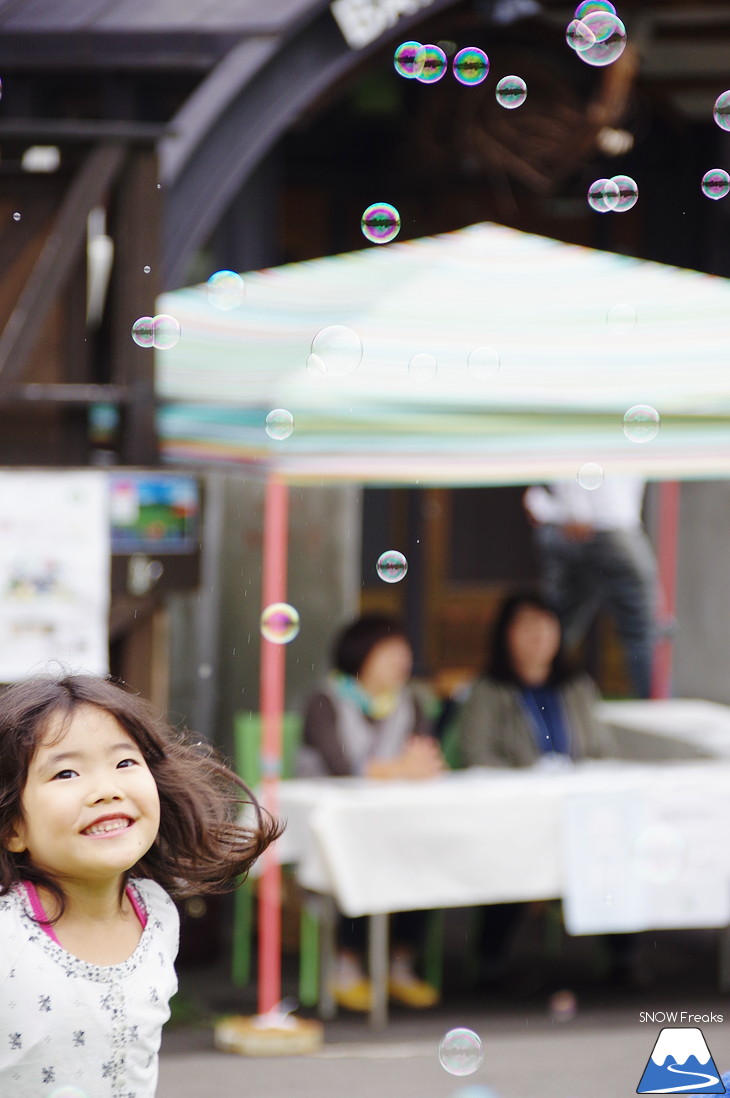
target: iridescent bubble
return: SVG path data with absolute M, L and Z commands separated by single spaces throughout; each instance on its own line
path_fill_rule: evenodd
M 577 472 L 577 479 L 580 486 L 586 490 L 591 491 L 597 490 L 602 484 L 604 480 L 604 473 L 603 469 L 598 463 L 592 462 L 586 462 L 581 465 Z
M 730 89 L 719 95 L 714 105 L 713 114 L 716 124 L 722 129 L 726 131 L 730 131 Z
M 602 12 L 616 15 L 616 7 L 608 0 L 585 0 L 585 2 L 579 4 L 576 9 L 575 13 L 576 19 L 582 19 L 587 15 L 597 12 Z
M 491 378 L 498 373 L 500 366 L 500 357 L 498 352 L 490 346 L 480 346 L 475 348 L 468 354 L 467 365 L 472 375 L 479 379 L 484 380 Z
M 152 327 L 153 329 L 153 345 L 155 349 L 162 350 L 170 349 L 178 343 L 181 333 L 180 325 L 176 318 L 168 314 L 158 314 L 153 319 Z
M 136 320 L 132 326 L 131 332 L 134 342 L 139 346 L 145 348 L 152 348 L 154 341 L 154 317 L 144 316 Z
M 21 213 L 16 211 L 12 215 L 13 220 L 17 222 L 21 221 Z
M 620 191 L 618 186 L 612 179 L 600 178 L 590 185 L 587 196 L 589 205 L 598 212 L 605 213 L 615 209 L 620 199 Z
M 362 342 L 358 334 L 348 327 L 341 325 L 333 325 L 320 330 L 313 339 L 310 350 L 322 363 L 326 374 L 332 376 L 343 376 L 350 373 L 359 365 L 363 355 Z
M 714 200 L 718 200 L 725 197 L 730 190 L 730 175 L 723 169 L 715 168 L 706 172 L 702 179 L 701 187 L 704 194 L 709 198 Z
M 572 49 L 580 51 L 586 49 L 595 44 L 595 34 L 581 20 L 576 18 L 571 21 L 566 30 L 566 39 L 567 43 Z
M 615 334 L 625 334 L 634 329 L 637 322 L 637 314 L 635 309 L 632 305 L 624 303 L 617 303 L 610 308 L 607 313 L 607 324 Z
M 623 175 L 616 175 L 610 179 L 618 187 L 619 193 L 619 198 L 617 203 L 613 208 L 615 212 L 620 213 L 625 212 L 633 207 L 636 203 L 638 199 L 638 186 L 633 178 Z
M 527 94 L 527 87 L 525 82 L 521 77 L 513 75 L 508 75 L 500 80 L 496 87 L 495 93 L 498 104 L 506 109 L 514 109 L 519 107 L 525 102 Z
M 446 53 L 438 46 L 434 44 L 424 44 L 418 52 L 416 59 L 416 65 L 420 67 L 420 71 L 416 73 L 415 77 L 420 83 L 431 84 L 440 80 L 446 71 L 448 63 Z
M 244 281 L 240 275 L 233 271 L 225 269 L 216 272 L 210 276 L 207 282 L 207 294 L 209 303 L 214 307 L 222 311 L 230 311 L 240 306 L 243 301 L 245 290 Z
M 290 643 L 299 633 L 300 625 L 299 615 L 296 609 L 288 603 L 278 602 L 268 605 L 262 612 L 260 622 L 260 630 L 263 637 L 272 643 L 281 645 Z
M 315 354 L 309 354 L 306 360 L 306 366 L 307 370 L 312 376 L 321 377 L 325 376 L 327 372 L 325 364 L 321 358 Z
M 472 1074 L 481 1066 L 484 1056 L 482 1043 L 478 1035 L 469 1029 L 461 1027 L 450 1030 L 445 1034 L 440 1043 L 438 1053 L 439 1061 L 446 1071 L 453 1075 L 462 1076 Z
M 419 41 L 410 40 L 400 44 L 396 49 L 394 55 L 394 66 L 397 73 L 407 79 L 414 79 L 423 69 L 423 57 L 419 56 L 422 45 Z
M 143 272 L 148 275 L 151 271 L 151 268 L 148 264 L 143 267 Z
M 269 412 L 266 417 L 265 424 L 265 429 L 268 436 L 275 440 L 279 441 L 284 440 L 290 437 L 294 430 L 294 418 L 291 412 L 282 408 L 276 408 Z
M 629 408 L 623 418 L 623 429 L 625 437 L 635 443 L 642 444 L 653 440 L 658 434 L 660 427 L 660 417 L 655 408 L 646 404 L 638 404 Z
M 401 229 L 401 219 L 398 210 L 392 205 L 386 202 L 376 202 L 367 207 L 361 218 L 361 228 L 364 235 L 367 239 L 376 244 L 385 244 L 395 239 Z
M 485 80 L 489 72 L 490 63 L 487 54 L 482 50 L 476 47 L 465 47 L 458 52 L 453 59 L 452 66 L 453 73 L 458 82 L 466 86 L 477 85 Z
M 658 884 L 667 884 L 678 879 L 685 866 L 687 851 L 687 844 L 681 833 L 670 824 L 656 823 L 646 827 L 637 837 L 633 845 L 633 853 L 638 873 L 651 883 Z
M 406 558 L 403 554 L 396 550 L 388 550 L 380 555 L 376 564 L 376 571 L 381 580 L 387 583 L 395 583 L 401 581 L 407 573 L 408 567 Z
M 411 358 L 408 367 L 409 373 L 415 380 L 431 380 L 436 376 L 437 370 L 437 361 L 433 355 L 426 353 L 418 353 Z
M 616 15 L 609 12 L 595 11 L 579 17 L 582 24 L 595 36 L 595 42 L 584 49 L 576 50 L 577 56 L 586 63 L 595 67 L 601 67 L 613 63 L 624 51 L 627 41 L 626 29 L 623 23 Z

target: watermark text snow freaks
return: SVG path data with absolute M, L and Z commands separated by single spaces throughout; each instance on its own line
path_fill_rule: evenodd
M 654 1023 L 664 1025 L 692 1025 L 714 1023 L 723 1023 L 725 1015 L 712 1012 L 703 1014 L 681 1011 L 640 1011 L 639 1016 L 640 1023 Z

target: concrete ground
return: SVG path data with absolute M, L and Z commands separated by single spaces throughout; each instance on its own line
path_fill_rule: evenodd
M 634 1094 L 662 1025 L 700 1026 L 720 1072 L 730 1069 L 730 999 L 717 988 L 717 933 L 684 931 L 642 936 L 642 957 L 652 982 L 644 988 L 609 986 L 596 971 L 596 941 L 572 938 L 559 957 L 530 956 L 529 948 L 516 958 L 512 974 L 499 991 L 479 992 L 467 986 L 459 957 L 448 957 L 443 1002 L 432 1011 L 416 1012 L 394 1008 L 386 1031 L 374 1034 L 364 1017 L 344 1013 L 325 1025 L 325 1043 L 320 1052 L 309 1056 L 269 1058 L 245 1057 L 214 1050 L 212 1024 L 215 1017 L 231 1013 L 256 1014 L 255 990 L 230 987 L 224 958 L 203 968 L 183 967 L 180 972 L 181 1000 L 191 1016 L 190 1023 L 168 1026 L 163 1039 L 158 1098 L 268 1098 L 294 1094 L 298 1098 L 483 1098 L 615 1098 Z M 459 1025 L 473 1029 L 483 1041 L 484 1061 L 474 1074 L 459 1078 L 444 1071 L 437 1054 L 443 1035 Z M 551 995 L 563 987 L 572 990 L 578 1003 L 575 1015 L 567 1020 L 550 1012 Z M 679 1015 L 675 1021 L 646 1018 L 647 1013 L 672 1010 L 715 1018 L 703 1022 Z M 283 992 L 292 994 L 295 989 L 292 961 L 286 963 Z

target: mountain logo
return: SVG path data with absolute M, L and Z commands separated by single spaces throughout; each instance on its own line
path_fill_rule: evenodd
M 637 1089 L 636 1094 L 670 1094 L 683 1093 L 694 1096 L 705 1094 L 725 1094 L 725 1087 L 701 1030 L 697 1028 L 662 1028 L 648 1060 Z

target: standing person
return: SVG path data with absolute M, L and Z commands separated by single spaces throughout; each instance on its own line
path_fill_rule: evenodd
M 400 624 L 388 616 L 373 614 L 359 618 L 340 633 L 333 647 L 333 670 L 309 700 L 305 711 L 300 772 L 336 776 L 364 776 L 381 779 L 429 779 L 444 770 L 440 749 L 410 684 L 413 658 L 411 648 Z M 434 1006 L 438 999 L 437 990 L 417 977 L 414 971 L 414 944 L 423 934 L 425 912 L 398 912 L 393 919 L 393 946 L 389 984 L 389 996 L 402 1004 L 418 1008 Z M 349 1010 L 369 1011 L 373 994 L 362 964 L 366 919 L 339 919 L 339 947 L 333 991 L 336 1002 Z
M 636 697 L 650 697 L 656 628 L 658 574 L 655 556 L 641 519 L 645 482 L 638 478 L 618 477 L 606 480 L 595 490 L 586 490 L 576 481 L 557 482 L 548 486 L 531 486 L 524 495 L 524 505 L 534 526 L 543 593 L 557 611 L 563 625 L 566 644 L 571 649 L 581 641 L 600 606 L 606 607 L 613 617 L 626 654 L 627 667 Z
M 144 700 L 111 682 L 90 675 L 70 675 L 60 679 L 36 678 L 8 688 L 0 697 L 0 985 L 0 1092 L 18 1098 L 40 1098 L 68 1086 L 95 1098 L 154 1098 L 161 1030 L 170 1013 L 168 1004 L 177 987 L 174 965 L 178 943 L 179 917 L 171 896 L 221 892 L 232 887 L 280 832 L 280 825 L 260 809 L 243 783 L 218 759 L 211 748 L 171 729 Z M 242 802 L 252 802 L 256 819 L 245 827 L 236 823 Z

